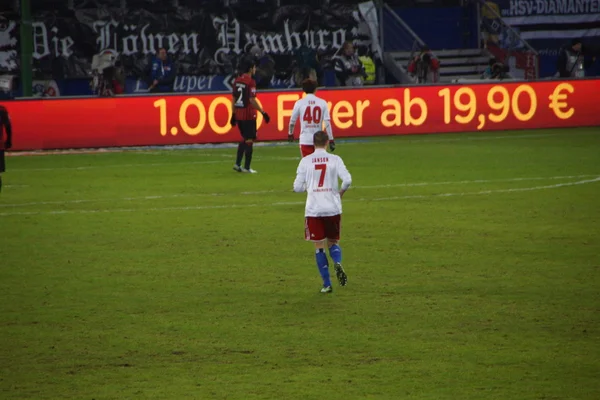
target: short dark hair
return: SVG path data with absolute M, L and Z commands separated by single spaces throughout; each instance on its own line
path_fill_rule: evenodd
M 249 55 L 247 55 L 241 58 L 238 66 L 238 70 L 242 73 L 244 73 L 249 72 L 252 68 L 256 66 L 257 63 L 255 58 Z
M 321 131 L 316 132 L 313 137 L 314 146 L 319 147 L 324 147 L 328 141 L 329 139 L 327 133 L 321 130 Z
M 316 91 L 318 84 L 315 80 L 309 78 L 302 81 L 302 90 L 306 93 L 313 93 Z

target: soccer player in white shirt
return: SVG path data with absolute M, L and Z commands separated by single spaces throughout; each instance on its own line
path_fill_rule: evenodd
M 327 102 L 313 94 L 316 92 L 318 84 L 315 80 L 307 79 L 302 82 L 302 88 L 306 95 L 305 97 L 300 99 L 295 103 L 290 121 L 288 135 L 288 140 L 293 143 L 294 137 L 294 129 L 299 117 L 301 122 L 300 134 L 299 139 L 301 154 L 304 157 L 312 153 L 315 149 L 313 141 L 313 137 L 316 132 L 326 130 L 329 140 L 329 146 L 331 151 L 335 151 L 335 145 L 330 122 L 330 117 Z
M 342 265 L 342 252 L 339 245 L 342 208 L 341 198 L 351 184 L 352 178 L 341 157 L 331 154 L 326 151 L 329 140 L 327 133 L 319 130 L 314 136 L 315 151 L 300 161 L 293 187 L 294 191 L 299 193 L 307 191 L 307 198 L 305 212 L 305 240 L 315 242 L 317 266 L 323 280 L 322 293 L 331 293 L 332 289 L 329 271 L 328 259 L 324 249 L 326 243 L 329 250 L 329 254 L 334 263 L 335 272 L 340 286 L 345 286 L 347 282 L 347 277 Z M 340 189 L 338 187 L 339 179 L 343 181 Z

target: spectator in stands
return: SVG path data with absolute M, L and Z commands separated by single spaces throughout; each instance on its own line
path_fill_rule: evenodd
M 101 97 L 110 97 L 115 95 L 124 93 L 124 73 L 122 65 L 115 51 L 109 49 L 93 56 L 92 63 L 92 79 L 90 82 L 90 86 L 93 92 L 98 94 Z
M 304 80 L 309 79 L 319 82 L 321 82 L 321 68 L 318 56 L 316 50 L 308 46 L 305 38 L 303 38 L 301 46 L 294 51 L 294 63 L 293 76 L 296 87 L 301 87 Z
M 482 48 L 488 47 L 489 45 L 498 46 L 500 39 L 500 34 L 502 29 L 502 25 L 500 19 L 500 9 L 496 2 L 487 0 L 482 3 L 480 8 L 481 12 L 481 31 L 483 38 Z
M 590 63 L 591 63 L 588 76 L 600 76 L 600 44 L 593 45 L 595 46 L 590 46 L 589 51 L 587 47 L 585 52 L 589 54 L 591 60 Z
M 557 65 L 558 75 L 562 78 L 583 78 L 585 75 L 584 54 L 582 41 L 579 39 L 573 39 L 570 45 L 562 48 L 559 54 L 559 57 L 557 61 Z
M 125 90 L 125 71 L 121 61 L 117 60 L 114 67 L 114 72 L 112 76 L 113 80 L 113 86 L 115 94 L 123 94 Z
M 173 62 L 168 58 L 166 48 L 160 48 L 152 61 L 149 92 L 171 92 L 173 89 L 173 85 L 176 75 L 176 70 Z
M 440 62 L 432 53 L 428 46 L 423 46 L 420 53 L 413 58 L 408 67 L 408 72 L 415 77 L 417 83 L 434 83 L 438 81 L 439 77 Z
M 363 86 L 364 82 L 365 74 L 364 68 L 360 60 L 356 54 L 352 42 L 346 41 L 341 49 L 341 53 L 334 58 L 334 67 L 336 76 L 340 86 Z
M 275 71 L 275 62 L 273 58 L 268 54 L 263 51 L 258 45 L 253 45 L 247 53 L 256 60 L 256 72 L 254 76 L 256 83 L 257 89 L 266 89 L 270 87 L 271 81 L 274 75 Z
M 115 65 L 111 67 L 107 68 L 103 71 L 102 77 L 105 83 L 102 87 L 102 91 L 98 94 L 103 97 L 108 97 L 124 93 L 124 83 L 120 78 L 118 69 Z
M 496 58 L 492 57 L 489 61 L 488 65 L 482 75 L 482 79 L 505 79 L 507 74 L 509 71 L 509 67 L 498 61 Z
M 363 66 L 365 74 L 364 83 L 366 85 L 373 85 L 376 80 L 376 65 L 373 59 L 372 54 L 368 47 L 364 46 L 359 48 L 359 59 Z

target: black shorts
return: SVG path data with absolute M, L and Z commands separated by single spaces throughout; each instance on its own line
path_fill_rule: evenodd
M 238 126 L 241 134 L 244 140 L 251 140 L 249 139 L 255 140 L 257 137 L 257 124 L 255 119 L 251 120 L 245 120 L 237 121 Z
M 5 152 L 4 150 L 0 150 L 0 173 L 5 172 Z

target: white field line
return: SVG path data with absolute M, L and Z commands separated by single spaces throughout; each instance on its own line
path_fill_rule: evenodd
M 25 168 L 21 169 L 15 168 L 10 170 L 9 172 L 22 172 L 45 171 L 68 170 L 74 170 L 72 171 L 94 169 L 115 168 L 139 167 L 152 166 L 175 165 L 203 164 L 207 164 L 224 163 L 229 161 L 223 160 L 208 160 L 204 161 L 177 162 L 169 163 L 148 163 L 126 164 L 119 164 L 97 165 L 86 166 L 72 167 L 59 167 L 37 168 Z
M 358 137 L 356 138 L 344 138 L 337 140 L 344 145 L 342 146 L 389 143 L 393 140 L 383 138 L 401 137 L 406 139 L 397 141 L 398 144 L 411 143 L 434 142 L 457 142 L 475 140 L 523 139 L 565 135 L 565 133 L 560 132 L 546 133 L 541 134 L 490 136 L 484 134 L 480 136 L 445 137 L 446 134 L 432 135 L 427 134 L 423 135 L 389 136 L 378 137 L 382 140 Z M 73 149 L 61 150 L 11 152 L 6 155 L 10 156 L 29 156 L 52 155 L 83 154 L 93 154 L 100 155 L 105 154 L 124 153 L 154 155 L 179 155 L 176 150 L 185 150 L 189 151 L 204 150 L 218 150 L 234 148 L 238 144 L 232 143 L 227 143 L 222 145 L 207 145 L 207 147 L 203 147 L 199 145 L 195 148 L 189 148 L 190 144 L 182 145 L 180 149 L 175 146 L 165 146 L 165 149 L 131 150 L 124 148 Z M 273 148 L 279 148 L 289 146 L 297 146 L 297 143 L 291 144 L 284 144 L 277 146 L 271 144 L 276 142 L 259 143 L 254 144 L 258 147 Z M 108 167 L 155 165 L 164 165 L 169 163 L 157 164 L 114 165 L 102 166 L 80 167 L 79 169 L 84 169 Z M 203 156 L 217 156 L 230 157 L 230 155 L 218 154 L 205 154 L 199 153 Z M 54 168 L 43 168 L 39 169 L 25 169 L 28 171 L 36 171 L 54 170 Z M 274 159 L 288 159 L 299 160 L 299 157 L 280 157 Z M 77 167 L 59 167 L 58 169 L 78 169 Z M 590 133 L 588 132 L 573 132 L 568 135 Z M 419 139 L 407 139 L 408 137 L 419 137 Z M 23 169 L 12 170 L 15 171 L 23 171 Z
M 96 169 L 113 168 L 146 167 L 153 166 L 178 165 L 186 165 L 209 164 L 231 163 L 232 167 L 235 161 L 233 155 L 221 155 L 231 160 L 225 160 L 221 159 L 217 160 L 192 161 L 184 162 L 172 162 L 150 163 L 120 164 L 108 164 L 73 167 L 58 167 L 36 168 L 18 168 L 10 169 L 10 172 L 23 172 L 44 171 L 67 170 L 72 170 L 74 171 Z M 254 160 L 290 160 L 290 161 L 294 160 L 299 161 L 301 157 L 255 157 Z M 215 156 L 221 156 L 219 155 L 212 155 Z
M 19 212 L 12 212 L 0 213 L 0 216 L 48 215 L 73 214 L 121 213 L 146 212 L 175 211 L 221 209 L 248 208 L 276 206 L 303 205 L 305 201 L 298 201 L 294 202 L 277 202 L 269 204 L 240 204 L 193 206 L 169 207 L 144 208 L 140 209 L 131 208 L 83 210 L 62 210 Z M 541 186 L 521 188 L 516 188 L 489 190 L 470 192 L 464 192 L 433 194 L 429 195 L 413 195 L 373 198 L 345 199 L 344 203 L 386 201 L 410 199 L 421 199 L 432 198 L 470 196 L 533 191 L 542 190 L 600 182 L 600 176 L 592 179 Z
M 280 190 L 245 191 L 236 193 L 188 193 L 164 195 L 153 195 L 134 197 L 83 199 L 32 202 L 22 203 L 0 204 L 0 208 L 52 205 L 60 205 L 90 203 L 149 200 L 178 198 L 195 197 L 210 197 L 265 194 L 274 193 L 289 193 L 291 190 Z M 459 184 L 496 183 L 494 182 L 514 182 L 544 180 L 575 179 L 595 177 L 599 174 L 588 175 L 555 176 L 543 177 L 530 177 L 495 179 L 487 179 L 452 181 L 403 183 L 377 185 L 367 186 L 352 186 L 349 190 L 362 189 L 378 189 L 408 187 L 420 187 L 444 185 Z

